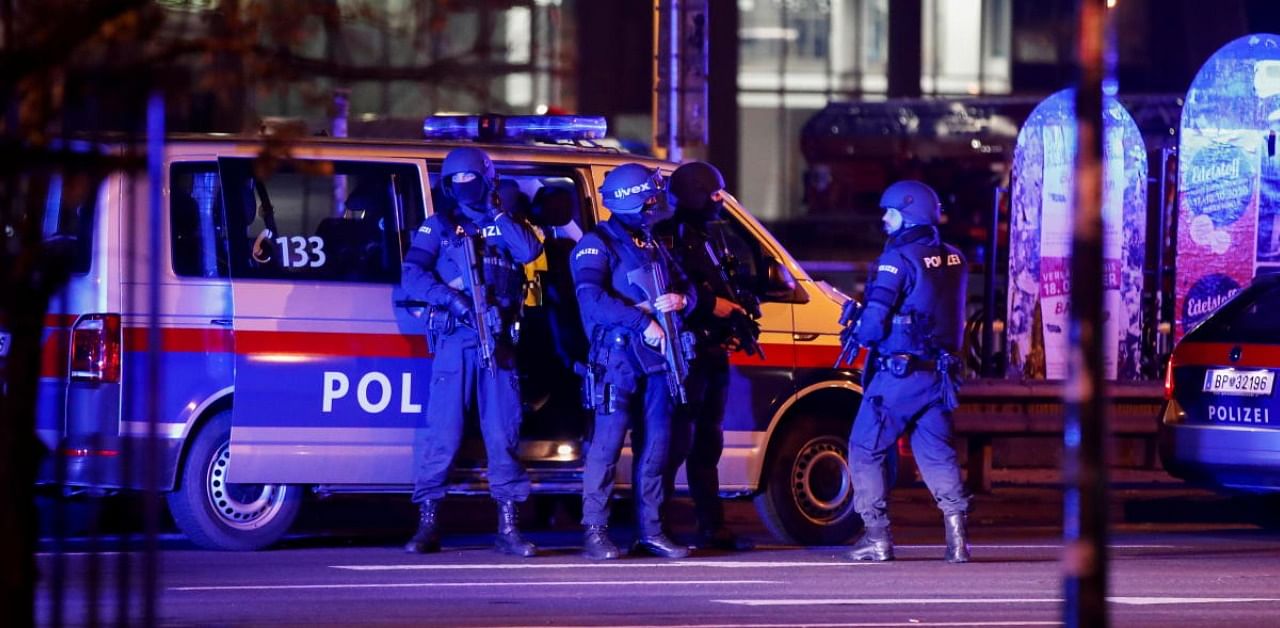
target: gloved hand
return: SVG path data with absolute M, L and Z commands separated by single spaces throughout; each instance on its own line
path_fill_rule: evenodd
M 448 305 L 449 312 L 456 318 L 460 320 L 470 320 L 472 314 L 470 301 L 463 293 L 455 291 L 451 296 Z
M 650 320 L 648 325 L 642 334 L 644 343 L 652 347 L 656 348 L 665 353 L 665 346 L 663 343 L 666 337 L 663 329 L 656 321 Z

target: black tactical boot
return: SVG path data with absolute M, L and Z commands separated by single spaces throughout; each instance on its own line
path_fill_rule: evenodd
M 755 544 L 751 539 L 737 535 L 726 527 L 721 526 L 711 530 L 700 530 L 697 539 L 697 547 L 702 548 L 729 551 L 748 551 L 755 548 Z
M 945 561 L 949 563 L 968 563 L 970 559 L 966 528 L 967 517 L 965 513 L 952 513 L 944 516 L 944 522 L 946 545 Z
M 497 550 L 503 553 L 523 557 L 531 557 L 536 555 L 537 551 L 536 546 L 522 537 L 517 526 L 517 504 L 509 500 L 496 500 L 498 507 L 498 529 L 495 546 Z
M 666 558 L 678 559 L 687 557 L 690 553 L 688 548 L 675 543 L 663 533 L 642 537 L 636 540 L 633 546 L 633 553 L 647 553 L 654 556 Z
M 612 542 L 607 533 L 607 527 L 598 525 L 587 526 L 584 536 L 584 546 L 583 553 L 585 557 L 594 560 L 607 560 L 620 558 L 620 549 Z
M 415 533 L 404 547 L 406 552 L 420 554 L 440 552 L 440 539 L 437 530 L 436 511 L 438 503 L 436 500 L 425 500 L 420 505 L 420 513 L 418 527 Z
M 888 527 L 867 527 L 862 535 L 846 555 L 848 559 L 855 561 L 867 561 L 882 562 L 894 560 L 892 540 Z

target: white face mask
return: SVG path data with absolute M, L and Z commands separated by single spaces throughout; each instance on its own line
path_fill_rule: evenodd
M 886 233 L 892 235 L 901 229 L 903 225 L 903 217 L 900 211 L 895 208 L 884 208 L 884 213 L 882 220 Z

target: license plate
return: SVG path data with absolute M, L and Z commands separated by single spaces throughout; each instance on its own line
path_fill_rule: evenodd
M 1249 396 L 1266 396 L 1271 394 L 1274 381 L 1274 373 L 1269 370 L 1243 370 L 1226 368 L 1228 369 L 1209 369 L 1206 373 L 1202 391 L 1226 395 Z
M 6 356 L 9 350 L 11 337 L 9 333 L 0 331 L 0 357 Z

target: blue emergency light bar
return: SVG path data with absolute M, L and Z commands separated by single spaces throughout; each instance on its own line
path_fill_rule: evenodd
M 603 139 L 607 132 L 607 123 L 603 117 L 557 115 L 549 116 L 468 115 L 464 116 L 430 116 L 425 119 L 423 125 L 424 136 L 428 139 L 468 139 L 486 141 L 570 141 Z

